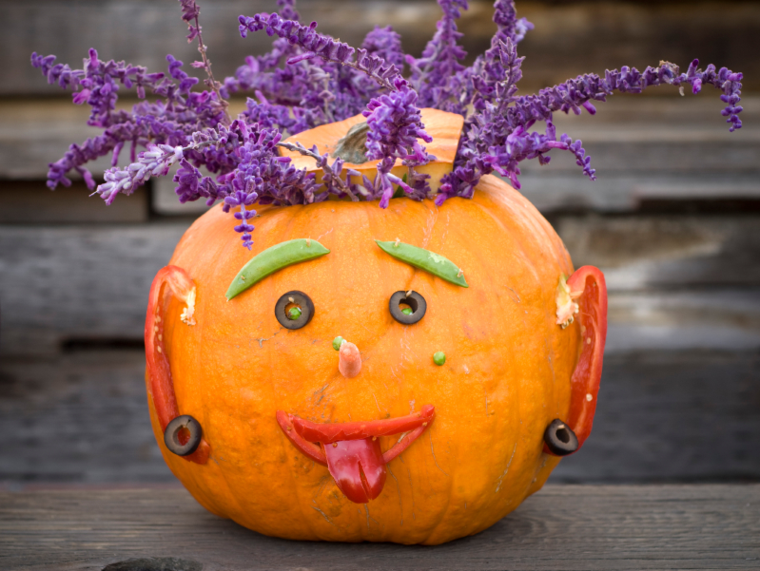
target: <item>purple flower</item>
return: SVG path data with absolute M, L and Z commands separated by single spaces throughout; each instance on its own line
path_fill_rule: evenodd
M 464 35 L 457 30 L 456 21 L 461 15 L 460 10 L 468 10 L 467 0 L 438 0 L 444 15 L 437 24 L 437 32 L 427 45 L 420 58 L 407 57 L 407 61 L 412 69 L 411 82 L 419 93 L 421 107 L 434 107 L 464 114 L 466 103 L 461 100 L 463 81 L 461 73 L 465 68 L 460 62 L 467 54 L 465 50 L 456 42 Z

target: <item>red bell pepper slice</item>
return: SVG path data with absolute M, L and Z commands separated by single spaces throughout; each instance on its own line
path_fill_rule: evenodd
M 317 444 L 304 440 L 293 427 L 294 416 L 280 410 L 276 412 L 276 419 L 283 432 L 295 447 L 312 460 L 324 466 L 327 466 L 327 460 L 322 448 Z
M 431 405 L 424 405 L 420 411 L 406 416 L 372 421 L 328 424 L 316 423 L 298 418 L 293 418 L 293 425 L 297 433 L 307 441 L 312 442 L 319 442 L 323 444 L 331 444 L 335 442 L 355 440 L 392 435 L 414 430 L 421 426 L 427 426 L 435 417 L 435 407 Z
M 605 278 L 598 268 L 591 266 L 584 266 L 575 271 L 567 282 L 573 297 L 580 293 L 578 301 L 579 308 L 578 317 L 582 332 L 582 347 L 579 359 L 571 378 L 571 400 L 569 412 L 566 422 L 574 432 L 578 440 L 577 452 L 591 433 L 600 383 L 607 329 L 607 294 Z M 544 444 L 544 453 L 551 454 L 548 447 Z
M 194 283 L 185 270 L 176 266 L 166 266 L 159 271 L 153 281 L 150 292 L 144 335 L 147 368 L 149 380 L 148 393 L 153 402 L 162 432 L 166 429 L 167 424 L 180 414 L 173 386 L 172 374 L 163 341 L 163 333 L 165 320 L 163 316 L 166 304 L 167 290 L 184 301 L 194 287 Z M 182 458 L 202 465 L 207 463 L 211 452 L 210 446 L 203 437 L 195 452 Z
M 379 441 L 371 438 L 347 440 L 325 445 L 324 450 L 329 471 L 339 488 L 348 499 L 356 503 L 366 503 L 370 500 L 378 497 L 382 491 L 386 478 L 386 465 L 380 447 Z
M 435 417 L 435 407 L 427 404 L 420 412 L 401 417 L 375 421 L 327 424 L 320 424 L 306 421 L 280 410 L 276 414 L 276 419 L 284 434 L 296 448 L 313 461 L 326 466 L 341 491 L 353 502 L 364 503 L 379 496 L 386 480 L 386 465 L 407 449 L 416 439 L 428 429 Z M 378 437 L 391 435 L 402 433 L 401 437 L 385 454 L 381 451 Z

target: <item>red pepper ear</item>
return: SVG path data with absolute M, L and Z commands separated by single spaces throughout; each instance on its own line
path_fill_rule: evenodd
M 577 452 L 591 433 L 602 371 L 603 358 L 607 329 L 607 292 L 604 276 L 598 268 L 591 266 L 584 266 L 575 271 L 567 282 L 571 292 L 583 292 L 578 300 L 579 310 L 577 317 L 580 322 L 582 350 L 571 379 L 572 392 L 569 413 L 566 422 L 576 435 L 578 442 Z M 551 454 L 548 447 L 544 444 L 544 453 Z
M 165 298 L 168 290 L 180 299 L 194 303 L 194 283 L 184 270 L 176 266 L 166 266 L 160 270 L 154 279 L 151 287 L 144 334 L 147 367 L 149 382 L 148 396 L 152 400 L 162 431 L 166 430 L 167 425 L 180 414 L 174 390 L 170 364 L 167 357 L 163 341 Z M 181 458 L 200 464 L 207 464 L 211 448 L 205 439 L 202 439 L 195 452 Z M 192 322 L 192 314 L 190 310 L 188 322 Z

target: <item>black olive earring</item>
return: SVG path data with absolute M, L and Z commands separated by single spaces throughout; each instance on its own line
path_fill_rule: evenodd
M 558 456 L 563 456 L 568 455 L 574 452 L 578 449 L 578 440 L 575 434 L 566 423 L 558 419 L 554 419 L 548 426 L 544 434 L 544 440 L 547 446 L 552 453 Z
M 169 422 L 164 433 L 164 441 L 166 446 L 170 451 L 179 456 L 187 456 L 193 453 L 198 447 L 201 441 L 202 433 L 202 428 L 199 422 L 190 415 L 181 415 Z M 183 430 L 186 431 L 187 440 L 183 445 L 180 441 L 179 435 Z

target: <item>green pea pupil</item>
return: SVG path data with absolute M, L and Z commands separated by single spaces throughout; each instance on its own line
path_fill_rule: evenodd
M 299 318 L 302 314 L 302 313 L 301 309 L 297 307 L 294 307 L 289 310 L 288 309 L 287 315 L 288 319 L 293 320 L 295 320 Z
M 401 312 L 406 315 L 410 315 L 413 313 L 412 309 L 407 307 L 407 308 L 402 309 Z

